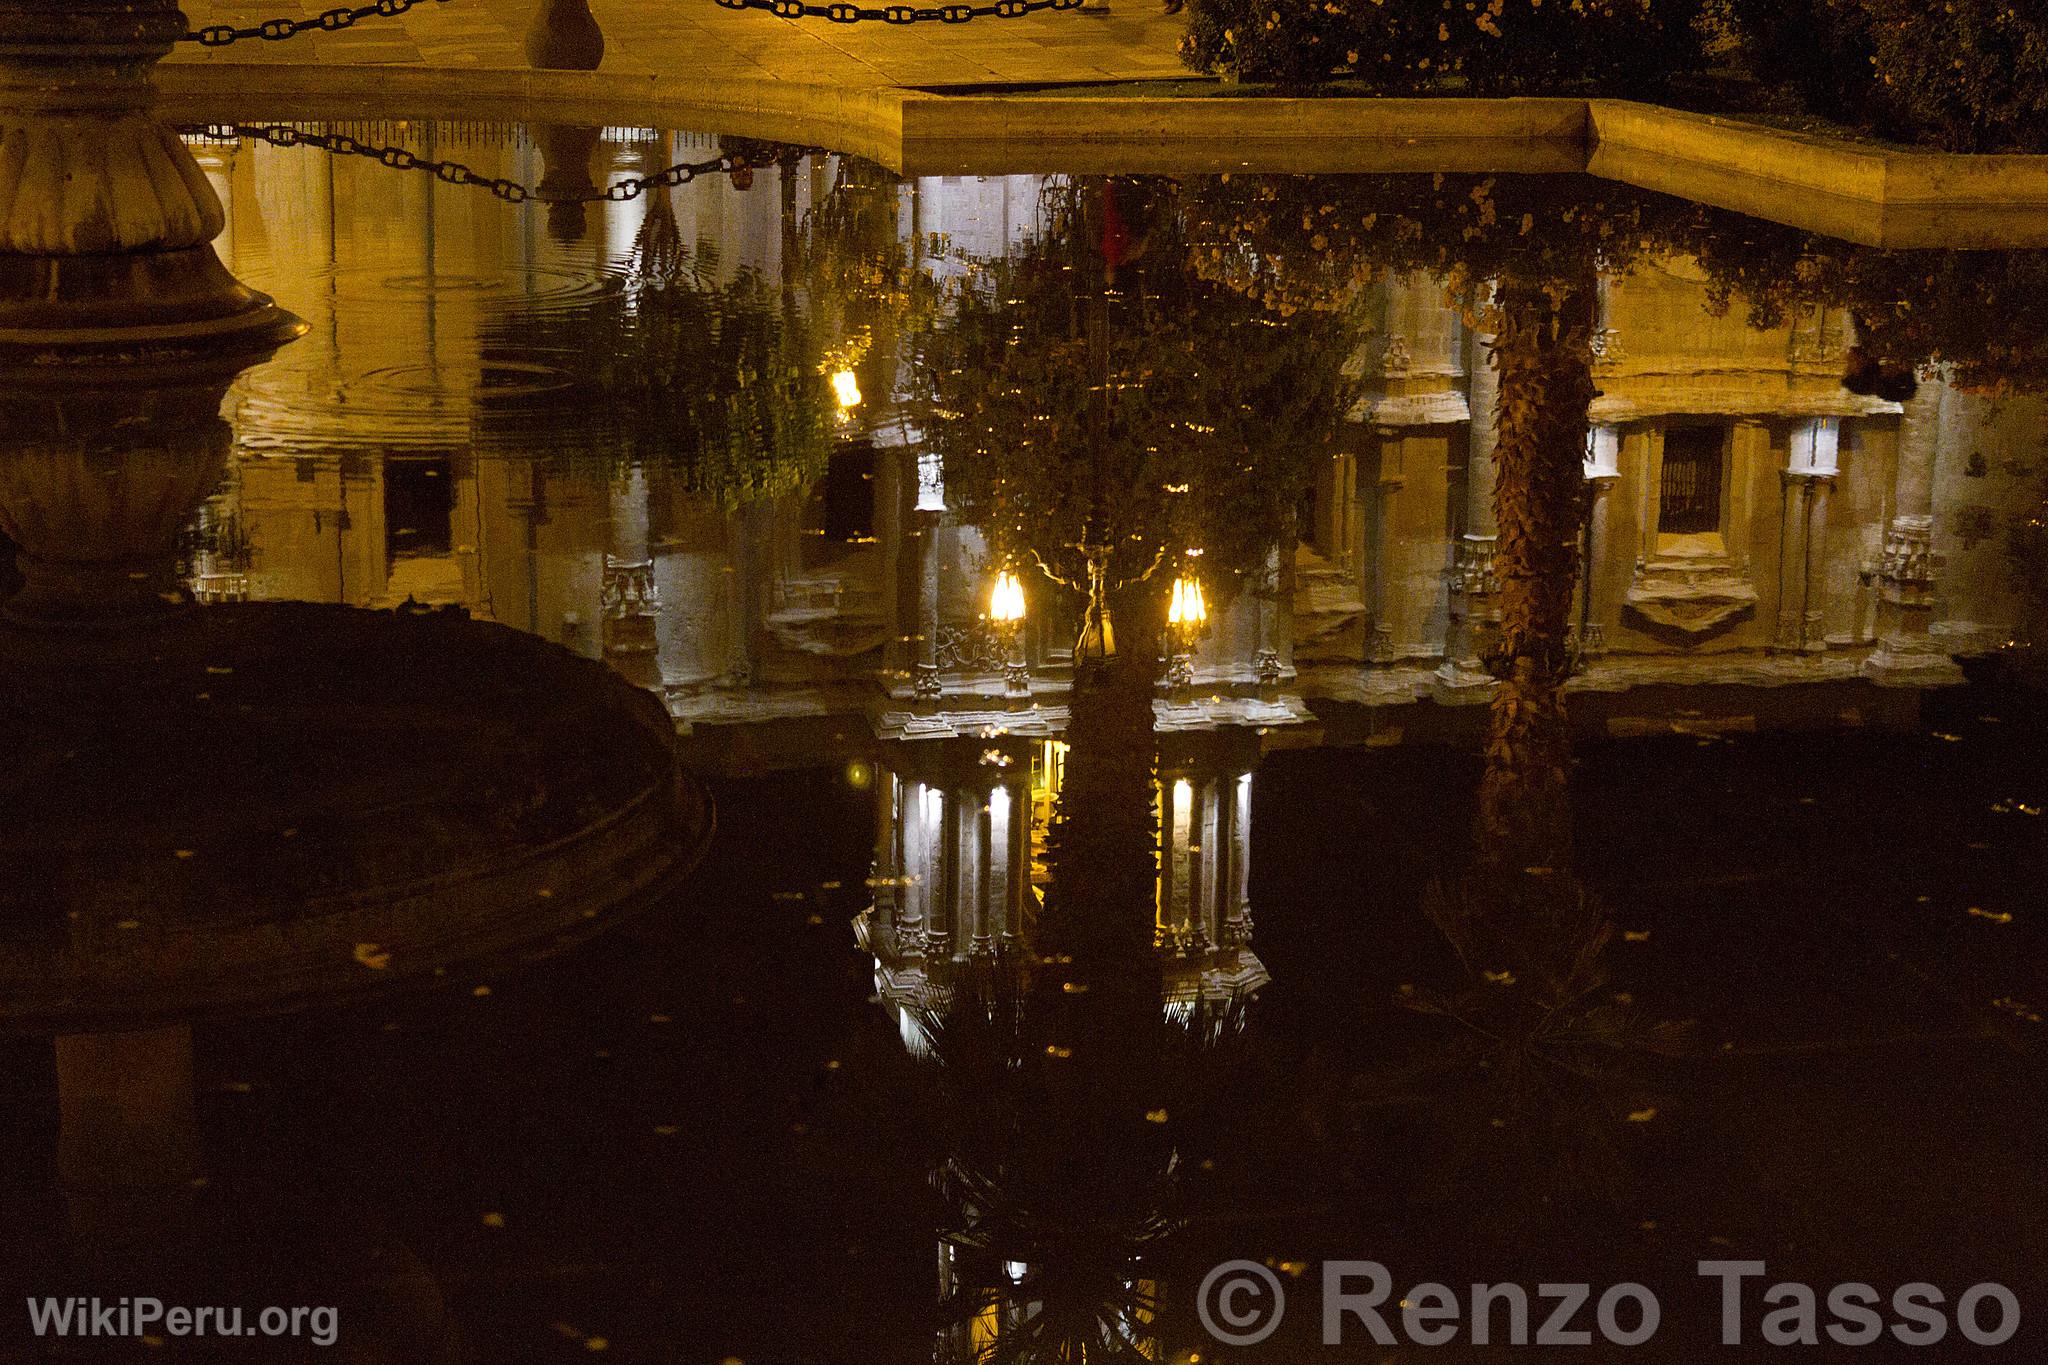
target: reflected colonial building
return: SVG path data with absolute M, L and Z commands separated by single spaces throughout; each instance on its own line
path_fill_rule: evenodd
M 1021 627 L 990 621 L 988 592 L 999 565 L 982 531 L 958 512 L 909 412 L 906 349 L 893 331 L 806 292 L 803 235 L 846 167 L 821 154 L 565 213 L 522 212 L 476 191 L 306 149 L 213 141 L 197 149 L 229 212 L 221 249 L 233 268 L 314 320 L 307 342 L 240 389 L 240 457 L 190 537 L 189 579 L 202 596 L 454 604 L 601 658 L 664 697 L 682 728 L 922 712 L 901 734 L 969 732 L 977 714 L 1020 690 L 1056 709 L 1070 671 L 1075 605 L 1029 572 Z M 1931 378 L 1904 404 L 1844 389 L 1855 324 L 1845 312 L 1807 312 L 1774 329 L 1710 311 L 1706 280 L 1686 260 L 1668 259 L 1604 284 L 1585 467 L 1590 486 L 1574 687 L 1619 695 L 1642 684 L 1939 683 L 1957 676 L 1952 659 L 2010 641 L 2023 615 L 2010 587 L 2003 531 L 2043 425 L 2041 400 L 1968 394 Z M 1480 662 L 1492 616 L 1492 370 L 1434 279 L 1395 276 L 1359 303 L 1367 393 L 1261 583 L 1224 596 L 1189 654 L 1185 695 L 1229 706 L 1462 703 L 1488 694 Z M 844 355 L 861 397 L 836 415 L 824 463 L 778 486 L 709 494 L 655 458 L 612 459 L 597 437 L 577 371 L 646 282 L 652 223 L 712 282 L 755 278 L 845 333 L 817 338 L 819 366 Z M 715 150 L 709 140 L 643 130 L 412 129 L 381 125 L 350 130 L 521 181 L 602 185 Z M 938 178 L 885 186 L 881 222 L 918 270 L 943 279 L 1003 250 L 1034 227 L 1039 178 Z M 609 293 L 624 300 L 577 331 L 578 306 Z M 774 758 L 778 743 L 764 731 L 749 756 Z M 791 730 L 794 761 L 816 737 Z
M 1046 838 L 1063 777 L 1068 745 L 1047 733 L 1059 718 L 1038 707 L 1015 728 L 1046 736 L 1022 736 L 996 722 L 983 735 L 885 742 L 881 748 L 873 906 L 858 922 L 863 945 L 876 957 L 877 993 L 914 1051 L 924 1049 L 919 1016 L 946 1012 L 957 970 L 1002 961 L 1020 971 L 1019 954 L 1033 953 L 1032 929 L 1047 879 Z M 1252 785 L 1263 742 L 1260 730 L 1163 705 L 1154 708 L 1160 736 L 1153 802 L 1157 830 L 1154 938 L 1162 969 L 1164 1005 L 1181 1018 L 1243 998 L 1271 979 L 1251 948 L 1253 920 L 1248 891 Z
M 2001 514 L 2026 497 L 2016 453 L 2039 441 L 2044 415 L 2039 399 L 1990 400 L 1929 379 L 1906 404 L 1847 392 L 1842 382 L 1854 329 L 1845 312 L 1807 312 L 1783 328 L 1753 328 L 1735 311 L 1713 316 L 1704 277 L 1685 260 L 1668 259 L 1603 285 L 1585 469 L 1590 490 L 1577 618 L 1582 688 L 1621 688 L 1641 683 L 1784 682 L 1857 675 L 1914 685 L 1954 678 L 1950 654 L 1986 652 L 2010 639 L 2019 615 L 2001 553 Z M 1305 690 L 1350 694 L 1361 659 L 1367 696 L 1407 693 L 1450 700 L 1485 677 L 1476 670 L 1493 596 L 1492 414 L 1497 382 L 1485 362 L 1486 338 L 1469 334 L 1433 280 L 1398 277 L 1368 300 L 1376 338 L 1363 356 L 1374 390 L 1359 410 L 1360 454 L 1337 460 L 1318 485 L 1297 568 L 1295 650 Z M 1946 518 L 1934 516 L 1936 487 L 1948 497 Z

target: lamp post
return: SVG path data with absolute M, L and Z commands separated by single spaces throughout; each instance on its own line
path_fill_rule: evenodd
M 1192 574 L 1184 574 L 1174 580 L 1169 601 L 1167 623 L 1172 652 L 1166 678 L 1173 687 L 1187 687 L 1193 683 L 1192 656 L 1195 643 L 1206 623 L 1206 603 L 1199 579 Z
M 1025 598 L 1020 580 L 1013 570 L 1006 568 L 998 573 L 991 592 L 989 618 L 1005 648 L 1005 682 L 1007 694 L 1012 697 L 1026 697 L 1030 691 L 1029 671 L 1023 652 L 1022 630 L 1026 612 Z

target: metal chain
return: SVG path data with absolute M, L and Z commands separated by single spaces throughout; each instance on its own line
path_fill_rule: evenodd
M 721 6 L 738 10 L 759 9 L 786 18 L 818 17 L 845 24 L 868 20 L 902 25 L 925 21 L 963 23 L 978 17 L 1016 18 L 1040 11 L 1078 9 L 1084 0 L 999 0 L 986 4 L 954 3 L 934 6 L 890 5 L 878 7 L 836 1 L 825 5 L 802 0 L 716 0 Z M 186 33 L 181 40 L 221 48 L 245 39 L 280 41 L 311 31 L 337 32 L 369 17 L 399 17 L 424 0 L 377 0 L 368 4 L 330 8 L 313 19 L 274 18 L 246 28 L 217 23 Z
M 350 7 L 338 7 L 327 10 L 314 19 L 276 18 L 253 26 L 240 28 L 226 24 L 209 25 L 183 35 L 181 41 L 196 42 L 208 47 L 223 47 L 244 39 L 284 40 L 301 33 L 315 30 L 333 32 L 351 27 L 360 20 L 377 16 L 394 17 L 404 14 L 423 0 L 376 0 L 372 3 Z
M 602 189 L 563 191 L 533 188 L 508 179 L 483 175 L 458 161 L 426 159 L 403 148 L 367 144 L 345 135 L 314 132 L 286 125 L 207 124 L 182 128 L 180 132 L 221 140 L 255 139 L 279 146 L 311 146 L 334 154 L 363 156 L 391 168 L 425 171 L 444 183 L 480 188 L 507 202 L 577 203 L 630 201 L 651 188 L 680 186 L 706 174 L 734 174 L 786 157 L 814 154 L 822 149 L 778 145 L 770 157 L 757 160 L 738 153 L 727 153 L 704 161 L 678 164 L 646 175 L 627 178 Z
M 827 4 L 810 3 L 806 0 L 716 0 L 721 6 L 738 10 L 760 9 L 784 18 L 821 17 L 843 24 L 875 19 L 891 24 L 904 25 L 925 21 L 962 24 L 978 17 L 1016 18 L 1040 11 L 1078 9 L 1084 0 L 998 0 L 991 4 L 956 3 L 933 6 L 890 5 L 879 7 L 858 5 L 840 0 Z

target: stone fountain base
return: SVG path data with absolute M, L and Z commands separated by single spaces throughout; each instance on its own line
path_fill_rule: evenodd
M 714 827 L 709 795 L 674 765 L 672 724 L 658 702 L 602 666 L 522 633 L 452 612 L 376 612 L 315 604 L 265 603 L 169 611 L 159 622 L 103 630 L 0 623 L 0 691 L 17 760 L 0 780 L 0 1029 L 63 1035 L 140 1028 L 218 1013 L 287 1010 L 461 974 L 465 978 L 562 949 L 664 894 L 698 861 Z

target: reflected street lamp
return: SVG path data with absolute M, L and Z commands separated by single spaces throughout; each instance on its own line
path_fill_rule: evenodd
M 837 405 L 843 414 L 860 405 L 863 399 L 856 374 L 849 368 L 842 368 L 832 374 L 830 380 Z
M 1022 629 L 1026 613 L 1026 604 L 1021 582 L 1013 570 L 1005 568 L 998 573 L 991 592 L 989 618 L 1005 648 L 1005 681 L 1007 694 L 1014 697 L 1028 696 L 1030 690 L 1029 673 L 1023 652 Z
M 1177 687 L 1190 686 L 1193 681 L 1192 656 L 1195 643 L 1205 627 L 1207 615 L 1206 603 L 1199 579 L 1191 574 L 1182 574 L 1172 585 L 1167 617 L 1168 635 L 1172 651 L 1167 677 L 1170 684 Z

